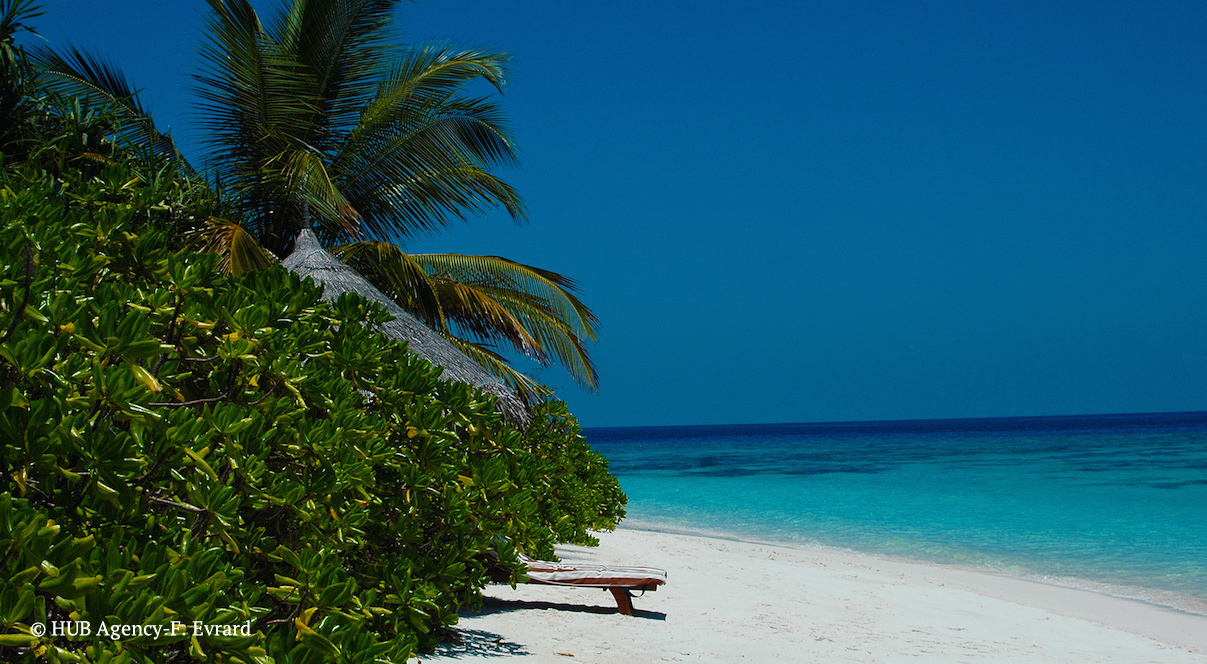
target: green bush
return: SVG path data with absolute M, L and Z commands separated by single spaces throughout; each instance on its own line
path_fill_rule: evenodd
M 164 195 L 182 189 L 112 166 L 95 177 L 28 170 L 3 176 L 0 207 L 0 576 L 0 659 L 49 661 L 398 662 L 431 645 L 486 583 L 488 558 L 519 570 L 513 548 L 548 556 L 555 541 L 589 542 L 588 528 L 612 528 L 623 514 L 623 496 L 601 457 L 589 450 L 562 404 L 541 404 L 531 427 L 522 434 L 503 425 L 488 394 L 439 378 L 440 371 L 371 329 L 387 316 L 380 306 L 349 296 L 325 304 L 318 288 L 278 268 L 231 278 L 214 270 L 214 257 L 181 249 L 156 215 L 186 215 L 188 210 L 155 211 Z M 169 623 L 248 626 L 225 634 L 180 634 L 113 639 L 97 635 L 102 625 Z M 33 624 L 71 620 L 90 624 L 89 636 L 34 635 Z
M 625 515 L 624 507 L 627 501 L 616 478 L 608 473 L 608 462 L 603 455 L 591 449 L 581 433 L 577 422 L 561 401 L 549 401 L 532 406 L 530 410 L 532 420 L 525 432 L 521 445 L 535 460 L 528 466 L 534 470 L 530 483 L 537 505 L 538 519 L 552 531 L 556 542 L 593 546 L 600 542 L 588 531 L 612 530 Z M 552 546 L 534 553 L 537 557 L 553 556 Z

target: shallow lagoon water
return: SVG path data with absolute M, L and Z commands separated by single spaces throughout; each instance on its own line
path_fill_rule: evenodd
M 1207 614 L 1207 413 L 1160 414 L 849 423 L 587 429 L 587 440 L 607 457 L 629 498 L 627 524 L 777 542 L 834 547 L 924 561 L 983 568 L 1131 597 Z

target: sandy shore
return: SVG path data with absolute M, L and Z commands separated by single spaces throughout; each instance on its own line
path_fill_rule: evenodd
M 1207 617 L 1178 612 L 1139 602 L 991 574 L 840 553 L 628 529 L 602 534 L 600 548 L 559 547 L 563 560 L 660 567 L 669 571 L 668 586 L 634 600 L 634 616 L 619 616 L 607 591 L 530 585 L 488 587 L 482 612 L 464 614 L 459 627 L 461 640 L 419 660 L 423 662 L 487 662 L 510 656 L 524 662 L 850 662 L 1114 662 L 1207 663 Z

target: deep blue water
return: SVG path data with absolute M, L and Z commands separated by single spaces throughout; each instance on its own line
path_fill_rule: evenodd
M 750 539 L 837 547 L 927 561 L 980 567 L 1143 599 L 1198 612 L 1207 612 L 1207 412 L 1195 413 L 732 426 L 598 428 L 585 430 L 588 441 L 606 456 L 630 499 L 626 524 L 724 535 Z

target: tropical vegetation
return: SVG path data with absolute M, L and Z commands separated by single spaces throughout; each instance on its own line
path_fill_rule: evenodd
M 492 571 L 523 579 L 516 551 L 548 558 L 557 542 L 592 543 L 590 531 L 615 527 L 626 501 L 604 458 L 589 448 L 564 404 L 547 398 L 531 405 L 531 423 L 519 430 L 502 421 L 490 394 L 441 378 L 441 371 L 375 330 L 388 316 L 380 305 L 351 295 L 326 302 L 319 287 L 275 265 L 239 273 L 221 266 L 232 258 L 197 250 L 192 234 L 221 218 L 246 222 L 237 203 L 189 169 L 166 137 L 155 138 L 152 125 L 135 123 L 128 100 L 74 96 L 61 86 L 45 86 L 14 38 L 36 11 L 29 0 L 0 0 L 0 54 L 15 103 L 0 109 L 13 120 L 0 143 L 0 599 L 0 661 L 97 662 L 403 662 L 442 639 L 462 606 L 475 604 Z M 113 639 L 112 625 L 173 625 L 189 628 Z
M 462 605 L 474 603 L 493 565 L 521 576 L 513 548 L 548 557 L 555 541 L 587 541 L 587 529 L 611 528 L 623 514 L 623 498 L 603 459 L 587 447 L 563 406 L 537 407 L 531 431 L 514 431 L 501 422 L 492 396 L 439 378 L 440 371 L 371 329 L 386 316 L 380 306 L 349 295 L 327 304 L 318 288 L 279 268 L 226 276 L 216 269 L 216 256 L 171 248 L 168 234 L 154 227 L 178 189 L 112 164 L 96 175 L 23 168 L 0 180 L 0 312 L 0 441 L 0 659 L 62 661 L 399 662 L 434 643 Z M 171 623 L 247 626 L 245 633 L 121 639 L 98 638 L 99 625 Z M 33 626 L 70 622 L 88 624 L 91 635 L 38 634 Z
M 401 0 L 293 0 L 263 21 L 247 0 L 208 0 L 211 10 L 200 52 L 204 67 L 195 79 L 207 144 L 202 167 L 229 213 L 201 221 L 192 233 L 201 246 L 222 256 L 221 267 L 235 274 L 266 267 L 288 253 L 305 219 L 312 219 L 319 239 L 389 296 L 523 394 L 536 395 L 545 390 L 506 362 L 498 350 L 514 350 L 545 364 L 560 362 L 580 385 L 595 390 L 599 379 L 586 345 L 596 339 L 597 319 L 577 297 L 573 279 L 496 256 L 404 253 L 401 245 L 417 234 L 430 234 L 465 216 L 501 206 L 519 220 L 525 214 L 520 195 L 494 171 L 516 162 L 515 147 L 500 106 L 491 98 L 470 94 L 468 84 L 483 80 L 500 93 L 506 81 L 505 54 L 433 45 L 396 46 L 391 21 Z M 33 50 L 50 90 L 112 105 L 125 138 L 146 151 L 180 160 L 182 170 L 192 170 L 167 135 L 160 134 L 121 72 L 96 55 L 72 48 L 61 54 L 43 46 Z

